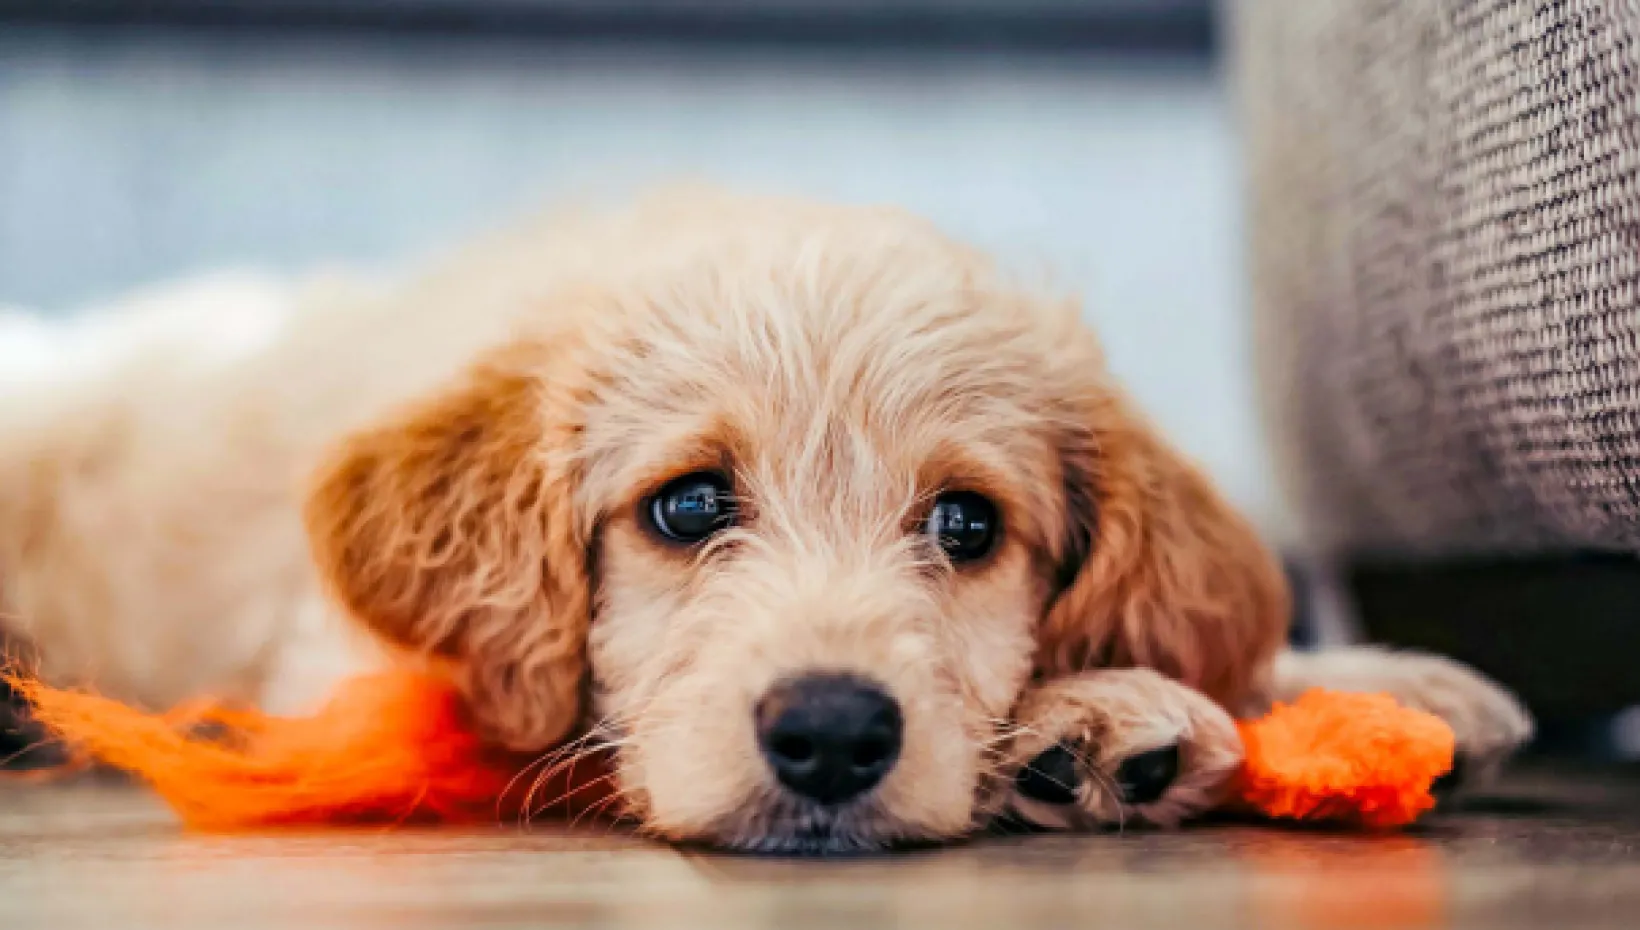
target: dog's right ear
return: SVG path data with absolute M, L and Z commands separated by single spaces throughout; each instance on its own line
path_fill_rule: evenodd
M 1167 442 L 1117 390 L 1100 380 L 1084 380 L 1068 394 L 1062 455 L 1068 534 L 1058 577 L 1060 591 L 1040 625 L 1039 672 L 1051 678 L 1099 668 L 1148 667 L 1201 691 L 1237 712 L 1256 692 L 1284 640 L 1291 614 L 1286 583 L 1278 562 L 1247 520 L 1215 489 L 1210 479 Z M 1094 371 L 1101 364 L 1094 350 L 1083 346 L 1069 370 Z
M 520 346 L 469 369 L 456 385 L 382 424 L 347 437 L 319 471 L 303 513 L 314 556 L 329 589 L 354 618 L 388 642 L 434 660 L 469 696 L 478 722 L 490 737 L 511 748 L 536 751 L 562 740 L 579 718 L 590 602 L 586 545 L 572 512 L 574 407 L 564 389 L 542 383 L 542 353 Z

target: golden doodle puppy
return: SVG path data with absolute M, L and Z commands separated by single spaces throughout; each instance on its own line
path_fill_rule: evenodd
M 1526 739 L 1531 722 L 1503 690 L 1445 659 L 1356 650 L 1310 657 L 1282 653 L 1289 606 L 1281 572 L 1250 527 L 1138 413 L 1115 384 L 1075 304 L 1015 286 L 976 251 L 897 211 L 691 191 L 658 196 L 624 212 L 569 217 L 481 243 L 425 274 L 402 281 L 211 279 L 145 295 L 62 328 L 11 315 L 8 393 L 0 408 L 0 610 L 9 633 L 36 648 L 47 674 L 159 706 L 207 691 L 290 710 L 316 700 L 337 678 L 384 662 L 425 662 L 456 680 L 495 742 L 533 752 L 580 734 L 610 748 L 626 811 L 659 837 L 759 851 L 841 852 L 962 837 L 1005 813 L 1048 828 L 1177 822 L 1211 805 L 1240 757 L 1230 716 L 1315 684 L 1389 691 L 1451 719 L 1466 753 L 1489 763 Z

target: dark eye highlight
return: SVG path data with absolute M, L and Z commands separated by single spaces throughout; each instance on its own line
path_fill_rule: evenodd
M 648 503 L 646 516 L 655 531 L 668 540 L 683 544 L 695 544 L 705 540 L 733 523 L 736 511 L 728 479 L 720 473 L 700 472 L 677 478 L 665 485 Z
M 954 563 L 969 562 L 983 557 L 992 550 L 1000 530 L 1000 522 L 996 506 L 981 494 L 965 491 L 953 491 L 941 495 L 936 499 L 927 521 L 926 532 Z

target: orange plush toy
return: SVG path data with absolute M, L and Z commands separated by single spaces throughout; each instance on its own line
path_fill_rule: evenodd
M 433 822 L 472 823 L 539 814 L 602 811 L 618 799 L 600 759 L 556 752 L 535 759 L 487 750 L 470 729 L 461 699 L 448 685 L 431 676 L 401 671 L 356 678 L 312 717 L 274 717 L 208 703 L 156 716 L 86 692 L 52 689 L 28 677 L 9 676 L 13 687 L 32 703 L 37 720 L 82 757 L 124 770 L 148 782 L 189 826 L 223 830 L 297 824 Z M 1438 717 L 1403 707 L 1387 696 L 1314 691 L 1240 727 L 1247 754 L 1231 805 L 1263 816 L 1382 829 L 1409 824 L 1435 804 L 1430 788 L 1453 765 L 1454 734 Z
M 1277 704 L 1266 717 L 1238 724 L 1246 755 L 1235 792 L 1239 805 L 1270 818 L 1334 822 L 1377 829 L 1408 825 L 1436 804 L 1431 790 L 1436 780 L 1454 767 L 1455 739 L 1452 729 L 1437 716 L 1400 705 L 1390 696 L 1313 690 L 1291 704 Z

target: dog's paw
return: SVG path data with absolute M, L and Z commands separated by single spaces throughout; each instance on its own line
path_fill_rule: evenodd
M 1051 681 L 1027 692 L 1015 713 L 1016 735 L 1009 747 L 1007 771 L 1014 774 L 1007 804 L 1009 814 L 1034 826 L 1050 829 L 1077 830 L 1136 824 L 1172 826 L 1218 805 L 1242 760 L 1242 745 L 1231 717 L 1208 697 L 1146 668 L 1092 671 Z
M 1534 733 L 1534 721 L 1523 705 L 1505 688 L 1468 666 L 1442 656 L 1368 648 L 1352 648 L 1291 655 L 1278 659 L 1277 678 L 1286 693 L 1297 694 L 1291 683 L 1336 690 L 1387 693 L 1405 705 L 1440 716 L 1454 730 L 1457 754 L 1454 770 L 1438 787 L 1449 789 L 1484 784 L 1494 778 L 1504 762 L 1528 742 Z M 1289 670 L 1298 665 L 1297 675 Z

